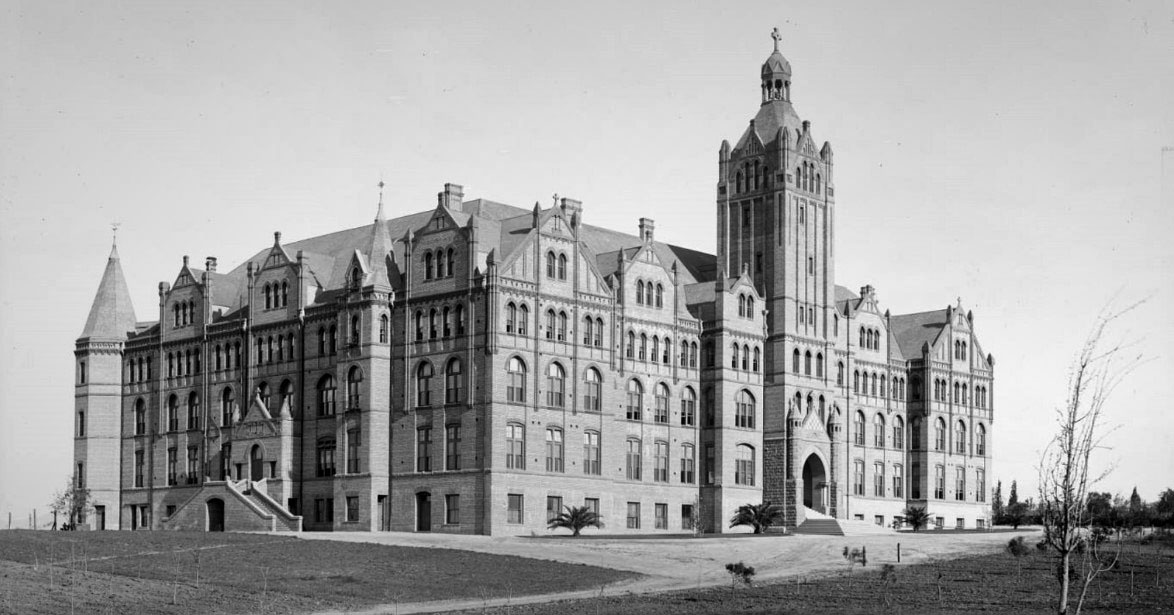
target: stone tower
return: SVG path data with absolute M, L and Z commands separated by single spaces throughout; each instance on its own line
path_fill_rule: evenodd
M 74 487 L 85 487 L 90 489 L 90 508 L 78 516 L 78 523 L 94 529 L 119 529 L 121 408 L 123 377 L 121 365 L 124 346 L 129 332 L 135 331 L 136 320 L 127 285 L 120 264 L 117 248 L 113 246 L 84 328 L 76 342 L 75 355 L 76 360 L 74 434 Z
M 765 469 L 764 499 L 786 503 L 789 525 L 801 522 L 803 505 L 834 515 L 838 507 L 837 477 L 844 471 L 832 449 L 838 407 L 828 368 L 840 327 L 835 305 L 834 262 L 834 199 L 831 145 L 816 146 L 809 121 L 802 121 L 792 105 L 792 69 L 778 48 L 778 29 L 773 34 L 775 49 L 760 68 L 760 108 L 734 147 L 724 140 L 720 148 L 717 192 L 718 274 L 729 278 L 747 270 L 766 302 L 767 339 L 764 356 L 764 458 L 787 461 Z M 809 459 L 807 484 L 803 482 L 804 468 Z

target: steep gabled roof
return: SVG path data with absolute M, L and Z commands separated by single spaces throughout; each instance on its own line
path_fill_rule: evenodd
M 948 321 L 946 308 L 932 311 L 900 315 L 891 315 L 890 320 L 890 325 L 898 343 L 901 352 L 907 360 L 922 357 L 922 346 L 927 343 L 931 345 L 937 338 Z
M 87 321 L 79 339 L 104 340 L 116 341 L 128 339 L 128 332 L 136 331 L 136 319 L 128 288 L 122 271 L 116 246 L 113 246 L 88 316 Z

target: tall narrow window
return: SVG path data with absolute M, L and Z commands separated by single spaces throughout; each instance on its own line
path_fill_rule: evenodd
M 858 411 L 855 415 L 854 420 L 853 429 L 854 443 L 858 445 L 865 445 L 865 419 L 863 413 Z
M 598 412 L 601 408 L 601 394 L 602 390 L 600 373 L 594 368 L 588 368 L 585 373 L 584 410 Z
M 317 476 L 321 477 L 334 476 L 336 472 L 335 463 L 335 454 L 336 446 L 334 438 L 323 438 L 318 441 L 317 450 Z
M 187 430 L 194 430 L 199 429 L 200 407 L 199 398 L 196 392 L 191 392 L 188 397 Z
M 641 455 L 641 444 L 639 439 L 629 439 L 627 442 L 626 465 L 626 478 L 630 480 L 641 480 L 641 466 L 642 462 Z
M 178 405 L 178 399 L 176 395 L 171 395 L 168 400 L 167 405 L 167 430 L 173 432 L 179 430 Z
M 751 429 L 755 428 L 756 420 L 756 406 L 754 398 L 752 394 L 745 390 L 740 390 L 736 396 L 735 403 L 735 427 Z
M 885 486 L 884 465 L 881 461 L 874 463 L 874 496 L 879 497 L 885 497 Z
M 686 387 L 681 398 L 681 426 L 695 426 L 696 402 L 696 395 L 694 391 L 691 387 Z
M 507 400 L 511 402 L 525 402 L 526 398 L 526 366 L 518 357 L 511 357 L 507 363 L 507 372 L 508 376 L 507 385 Z
M 600 435 L 598 432 L 588 431 L 584 433 L 584 473 L 590 475 L 599 475 L 601 471 L 600 446 Z
M 446 440 L 445 444 L 446 460 L 446 470 L 453 471 L 461 469 L 461 424 L 450 424 L 446 426 Z
M 511 302 L 507 304 L 506 308 L 505 333 L 512 333 L 516 332 L 517 306 Z
M 975 445 L 976 449 L 975 454 L 979 456 L 986 456 L 986 432 L 985 428 L 982 424 L 978 424 L 976 432 Z
M 934 434 L 935 438 L 935 446 L 934 450 L 939 451 L 944 451 L 946 448 L 945 440 L 946 442 L 946 428 L 943 419 L 938 418 L 935 424 Z
M 552 310 L 548 310 L 546 314 L 545 337 L 552 340 L 555 338 L 556 324 L 556 313 Z
M 669 446 L 668 442 L 658 441 L 654 443 L 654 471 L 653 480 L 656 482 L 668 482 Z
M 354 474 L 360 473 L 361 445 L 361 431 L 357 429 L 352 429 L 347 432 L 347 474 Z
M 901 417 L 899 416 L 894 418 L 892 432 L 892 447 L 899 450 L 904 448 L 904 423 Z
M 961 454 L 965 454 L 966 450 L 966 430 L 964 422 L 958 421 L 955 427 L 954 442 L 955 440 L 955 453 Z
M 853 494 L 856 495 L 863 496 L 865 491 L 864 484 L 864 461 L 859 459 L 854 461 L 853 466 Z
M 564 472 L 563 444 L 563 430 L 556 428 L 548 428 L 546 431 L 546 470 L 549 472 Z
M 661 423 L 667 423 L 669 414 L 670 394 L 668 387 L 663 383 L 658 383 L 655 389 L 655 399 L 654 422 Z
M 431 405 L 431 385 L 434 372 L 431 363 L 424 361 L 417 367 L 416 379 L 417 407 L 426 407 Z
M 518 335 L 528 335 L 529 309 L 527 305 L 521 304 L 519 307 L 517 326 L 517 331 Z
M 525 433 L 523 424 L 511 423 L 507 425 L 506 438 L 506 467 L 509 469 L 525 469 Z
M 422 427 L 417 429 L 417 457 L 416 472 L 432 472 L 432 461 L 432 431 L 431 427 Z
M 739 444 L 736 448 L 735 479 L 735 483 L 739 485 L 753 486 L 755 483 L 755 452 L 752 446 L 744 444 Z
M 445 403 L 450 404 L 459 403 L 463 397 L 462 392 L 462 386 L 463 378 L 461 360 L 454 358 L 447 363 L 445 373 Z
M 691 444 L 684 444 L 681 446 L 680 473 L 680 482 L 686 484 L 692 484 L 696 481 L 695 468 L 695 447 Z
M 352 366 L 348 373 L 347 382 L 347 408 L 350 410 L 357 410 L 361 409 L 361 397 L 362 373 L 358 366 Z
M 223 391 L 221 398 L 221 403 L 222 417 L 221 426 L 228 427 L 233 424 L 233 418 L 235 407 L 235 399 L 233 390 L 227 386 Z
M 567 257 L 563 254 L 560 253 L 558 257 L 558 280 L 567 280 Z
M 333 416 L 336 412 L 335 399 L 336 401 L 336 387 L 334 377 L 330 374 L 326 374 L 319 380 L 317 388 L 318 396 L 318 417 Z
M 433 277 L 433 254 L 430 252 L 426 252 L 424 256 L 425 274 L 425 280 L 431 280 Z
M 547 405 L 553 407 L 564 407 L 565 401 L 565 372 L 561 365 L 553 361 L 548 367 L 547 380 Z
M 627 391 L 626 419 L 638 421 L 642 419 L 642 410 L 643 388 L 639 381 L 633 379 L 628 382 Z
M 594 338 L 594 346 L 598 347 L 602 347 L 603 343 L 604 331 L 604 321 L 600 318 L 596 318 L 596 324 Z
M 883 448 L 885 444 L 885 421 L 883 416 L 879 413 L 874 416 L 874 447 Z
M 899 465 L 894 465 L 892 480 L 892 485 L 893 491 L 892 496 L 896 498 L 904 498 L 903 481 L 903 466 Z

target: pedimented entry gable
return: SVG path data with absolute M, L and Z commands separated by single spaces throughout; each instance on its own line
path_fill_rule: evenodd
M 241 423 L 245 423 L 261 421 L 268 421 L 272 420 L 272 415 L 266 407 L 259 394 L 254 395 L 244 415 L 241 420 Z

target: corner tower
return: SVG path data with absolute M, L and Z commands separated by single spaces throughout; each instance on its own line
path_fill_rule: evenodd
M 764 478 L 764 499 L 787 502 L 788 525 L 803 521 L 789 515 L 807 506 L 835 516 L 839 499 L 835 489 L 843 470 L 832 454 L 832 416 L 837 410 L 833 375 L 828 368 L 841 325 L 835 309 L 834 256 L 834 222 L 835 214 L 831 144 L 816 145 L 809 122 L 801 120 L 792 104 L 792 68 L 779 49 L 780 34 L 774 29 L 774 50 L 760 68 L 759 83 L 761 99 L 758 111 L 733 148 L 726 140 L 720 146 L 717 191 L 718 273 L 728 278 L 746 271 L 765 300 L 767 331 L 764 358 L 764 457 L 789 460 L 780 473 L 769 472 Z M 829 466 L 823 492 L 807 486 L 814 499 L 800 503 L 798 497 L 805 492 L 801 479 L 805 459 L 817 453 Z M 789 451 L 788 436 L 788 413 L 792 408 L 791 423 L 809 426 L 822 424 L 827 438 L 805 438 L 800 450 Z M 805 421 L 806 414 L 818 413 L 819 421 Z
M 135 330 L 136 320 L 127 285 L 121 268 L 116 244 L 112 248 L 84 329 L 76 342 L 75 353 L 74 487 L 90 489 L 89 507 L 74 519 L 81 525 L 87 525 L 92 529 L 119 529 L 121 408 L 123 380 L 122 359 L 124 346 L 129 334 Z

